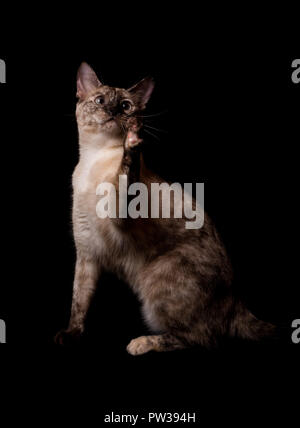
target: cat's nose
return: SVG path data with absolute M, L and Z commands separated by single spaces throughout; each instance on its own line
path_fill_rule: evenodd
M 115 116 L 117 112 L 117 106 L 109 105 L 111 106 L 107 106 L 106 109 L 105 109 L 108 114 L 112 116 Z

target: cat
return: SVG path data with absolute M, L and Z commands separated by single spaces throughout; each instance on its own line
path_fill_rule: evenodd
M 133 339 L 127 346 L 127 351 L 134 356 L 151 351 L 165 351 L 181 349 L 194 345 L 201 345 L 209 348 L 217 345 L 219 338 L 236 336 L 255 340 L 272 333 L 273 326 L 253 316 L 234 294 L 232 288 L 233 273 L 229 257 L 212 221 L 206 214 L 202 229 L 185 229 L 185 218 L 99 218 L 96 213 L 96 206 L 99 199 L 95 192 L 99 183 L 108 182 L 113 183 L 118 191 L 118 176 L 124 173 L 128 178 L 128 184 L 139 181 L 150 187 L 151 183 L 165 183 L 162 179 L 147 168 L 143 158 L 142 142 L 138 135 L 142 125 L 142 114 L 154 88 L 154 82 L 149 76 L 127 90 L 103 85 L 89 64 L 82 63 L 77 74 L 77 94 L 78 100 L 76 111 L 79 137 L 80 159 L 73 173 L 73 229 L 77 255 L 70 322 L 68 328 L 59 332 L 54 340 L 59 344 L 68 344 L 79 339 L 84 332 L 86 316 L 102 272 L 111 271 L 127 282 L 141 303 L 144 320 L 153 334 Z

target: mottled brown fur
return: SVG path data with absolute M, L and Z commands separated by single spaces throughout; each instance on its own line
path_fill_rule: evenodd
M 78 103 L 77 109 L 80 149 L 80 161 L 73 174 L 73 225 L 77 256 L 71 319 L 67 330 L 59 333 L 56 338 L 57 343 L 66 343 L 71 338 L 78 337 L 84 332 L 84 321 L 99 278 L 103 269 L 113 272 L 125 280 L 136 294 L 141 303 L 145 322 L 157 335 L 140 337 L 131 341 L 127 349 L 133 355 L 142 354 L 151 350 L 162 351 L 183 348 L 197 343 L 207 347 L 216 345 L 219 336 L 236 335 L 256 339 L 270 328 L 255 318 L 232 295 L 232 270 L 226 251 L 210 218 L 206 214 L 203 227 L 199 229 L 185 229 L 185 218 L 175 218 L 101 219 L 97 217 L 95 208 L 99 198 L 95 191 L 99 183 L 109 181 L 117 186 L 119 174 L 127 174 L 129 184 L 136 181 L 144 182 L 149 190 L 151 183 L 163 183 L 162 179 L 148 170 L 144 164 L 140 141 L 137 134 L 141 124 L 138 112 L 144 109 L 153 88 L 153 81 L 147 78 L 129 90 L 108 87 L 101 84 L 89 66 L 83 64 L 79 70 L 77 86 Z M 131 110 L 125 113 L 122 102 L 125 98 L 131 106 Z M 149 197 L 149 212 L 151 205 Z

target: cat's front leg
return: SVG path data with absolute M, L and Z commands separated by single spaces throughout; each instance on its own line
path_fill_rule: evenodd
M 120 171 L 121 174 L 126 174 L 128 177 L 128 185 L 138 181 L 140 172 L 140 152 L 142 144 L 142 139 L 139 138 L 137 134 L 137 129 L 134 125 L 128 132 L 124 144 L 124 152 L 121 166 Z
M 133 183 L 139 182 L 140 176 L 140 164 L 141 152 L 142 140 L 138 136 L 136 127 L 132 127 L 128 132 L 125 138 L 124 143 L 124 151 L 123 155 L 115 180 L 115 185 L 117 198 L 116 199 L 117 206 L 116 207 L 118 213 L 121 206 L 127 210 L 128 209 L 128 205 L 133 196 L 127 194 L 128 188 Z M 110 220 L 114 223 L 120 227 L 125 227 L 128 223 L 127 216 L 124 217 L 117 217 Z M 119 176 L 127 176 L 126 187 L 126 192 L 120 192 L 119 183 Z
M 90 304 L 95 292 L 100 272 L 99 265 L 96 260 L 89 258 L 79 256 L 76 262 L 75 277 L 74 281 L 72 305 L 70 321 L 67 329 L 60 331 L 56 336 L 54 341 L 58 344 L 68 344 L 79 341 L 84 331 L 84 326 L 86 317 Z

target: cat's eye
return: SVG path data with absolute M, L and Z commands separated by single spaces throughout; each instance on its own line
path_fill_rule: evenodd
M 97 97 L 96 97 L 94 101 L 95 101 L 96 104 L 100 105 L 104 104 L 104 98 L 103 96 L 99 96 Z
M 132 111 L 133 107 L 132 103 L 128 100 L 123 100 L 120 105 L 123 112 L 128 114 L 129 113 Z

